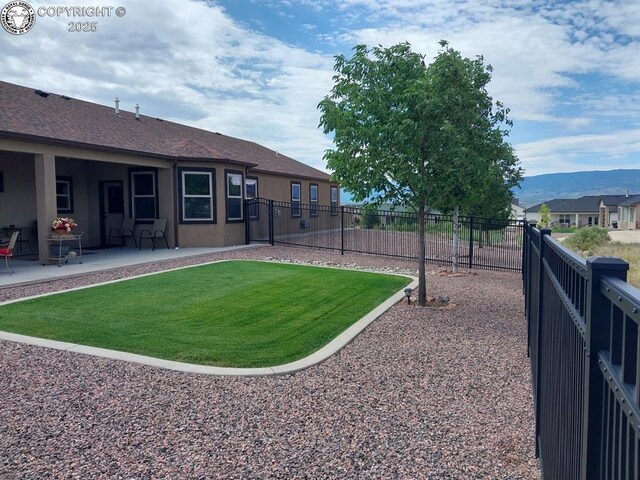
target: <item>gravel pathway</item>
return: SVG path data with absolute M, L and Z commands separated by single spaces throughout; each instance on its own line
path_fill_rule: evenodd
M 0 341 L 0 478 L 162 478 L 449 479 L 540 479 L 533 453 L 533 415 L 519 274 L 482 271 L 463 277 L 440 276 L 436 266 L 427 266 L 429 295 L 448 295 L 457 306 L 451 310 L 422 309 L 398 303 L 342 351 L 318 366 L 288 376 L 249 378 L 223 378 L 173 372 L 116 361 Z M 265 258 L 414 273 L 415 264 L 361 255 L 344 255 L 283 246 L 231 252 L 124 269 L 0 291 L 0 300 L 219 258 Z

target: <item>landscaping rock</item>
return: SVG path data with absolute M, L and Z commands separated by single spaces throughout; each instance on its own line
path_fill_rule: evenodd
M 379 479 L 540 479 L 534 452 L 534 421 L 519 274 L 483 271 L 455 282 L 435 274 L 428 277 L 428 288 L 436 296 L 455 298 L 445 309 L 417 308 L 400 301 L 340 352 L 321 364 L 292 375 L 248 378 L 216 377 L 183 373 L 0 340 L 0 479 L 70 478 Z M 351 265 L 363 270 L 415 274 L 416 263 L 370 256 L 350 255 L 288 247 L 264 247 L 135 266 L 26 286 L 0 289 L 0 299 L 17 298 L 223 258 L 267 259 L 332 266 Z

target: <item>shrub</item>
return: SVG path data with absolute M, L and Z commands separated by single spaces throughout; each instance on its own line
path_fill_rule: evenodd
M 611 239 L 606 229 L 599 227 L 594 226 L 590 227 L 585 227 L 578 230 L 575 234 L 564 241 L 565 245 L 575 251 L 589 251 L 611 240 Z
M 371 205 L 366 205 L 364 208 L 363 225 L 365 229 L 371 229 L 380 224 L 381 222 L 380 218 L 375 207 Z

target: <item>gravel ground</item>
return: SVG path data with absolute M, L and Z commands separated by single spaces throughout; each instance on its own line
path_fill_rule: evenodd
M 461 277 L 441 276 L 437 266 L 428 266 L 429 295 L 448 295 L 457 306 L 448 311 L 397 304 L 343 350 L 320 365 L 288 376 L 244 378 L 215 377 L 174 372 L 111 360 L 0 341 L 0 478 L 161 478 L 452 479 L 540 479 L 534 455 L 533 415 L 519 274 L 483 271 Z M 360 255 L 345 255 L 288 247 L 274 247 L 238 251 L 130 268 L 0 291 L 1 300 L 211 259 L 224 258 L 275 259 L 414 273 L 414 264 Z

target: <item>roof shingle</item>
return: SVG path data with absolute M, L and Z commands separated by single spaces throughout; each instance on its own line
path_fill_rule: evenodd
M 328 174 L 253 142 L 143 115 L 137 119 L 134 113 L 121 110 L 118 116 L 113 108 L 52 93 L 47 95 L 37 94 L 35 89 L 0 81 L 0 136 L 11 138 L 22 138 L 46 142 L 63 143 L 91 149 L 104 149 L 163 158 L 214 160 L 238 162 L 262 172 L 324 180 L 330 180 Z

